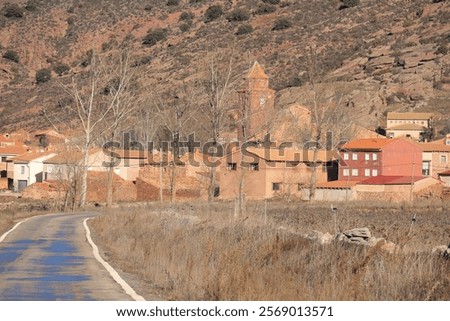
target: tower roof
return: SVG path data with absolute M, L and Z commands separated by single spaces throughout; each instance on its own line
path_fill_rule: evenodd
M 255 61 L 247 77 L 247 78 L 260 79 L 267 79 L 269 78 L 261 66 L 257 61 Z

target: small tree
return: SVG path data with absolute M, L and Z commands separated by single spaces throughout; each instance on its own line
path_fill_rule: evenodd
M 17 63 L 19 62 L 19 56 L 16 51 L 11 50 L 7 50 L 3 55 L 3 58 L 6 59 L 13 61 Z
M 223 15 L 223 10 L 221 6 L 219 5 L 213 5 L 209 7 L 208 8 L 204 14 L 204 20 L 205 22 L 209 22 L 213 21 L 217 19 Z
M 37 71 L 36 76 L 36 83 L 39 84 L 47 82 L 51 79 L 51 70 L 48 68 L 44 68 Z
M 167 2 L 167 6 L 175 6 L 179 5 L 180 1 L 181 0 L 168 0 Z

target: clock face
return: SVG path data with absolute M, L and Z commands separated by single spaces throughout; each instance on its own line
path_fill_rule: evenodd
M 266 97 L 263 95 L 261 95 L 260 98 L 259 103 L 260 101 L 260 105 L 264 105 L 266 102 Z

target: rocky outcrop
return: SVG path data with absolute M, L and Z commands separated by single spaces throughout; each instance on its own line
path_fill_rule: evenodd
M 447 259 L 450 259 L 450 243 L 448 246 L 444 245 L 434 247 L 432 250 L 432 254 L 437 255 L 443 257 Z

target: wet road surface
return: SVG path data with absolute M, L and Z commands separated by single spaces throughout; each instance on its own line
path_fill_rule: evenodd
M 63 300 L 127 300 L 131 299 L 113 279 L 98 261 L 94 258 L 91 247 L 86 239 L 82 220 L 97 214 L 56 214 L 52 215 L 35 217 L 23 223 L 15 230 L 10 233 L 0 245 L 0 300 L 40 300 L 44 301 Z

